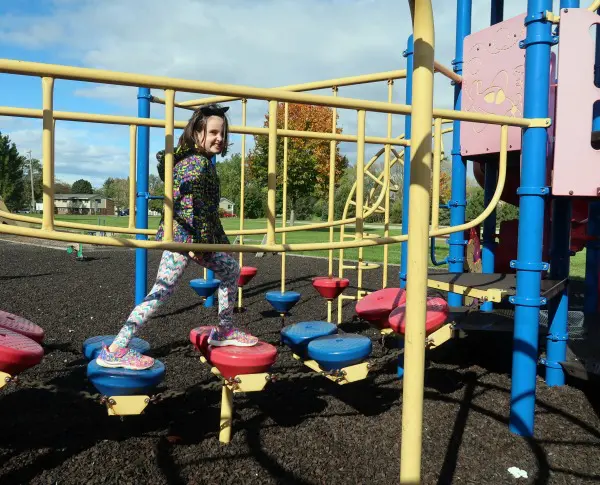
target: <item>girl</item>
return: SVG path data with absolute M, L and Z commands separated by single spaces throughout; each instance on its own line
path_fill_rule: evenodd
M 229 108 L 216 105 L 207 105 L 196 110 L 190 119 L 181 136 L 174 154 L 173 190 L 174 220 L 173 238 L 175 242 L 221 244 L 229 244 L 218 215 L 220 196 L 219 181 L 215 167 L 210 160 L 216 154 L 226 155 L 228 146 L 228 125 L 225 113 Z M 102 349 L 97 358 L 97 363 L 104 367 L 119 367 L 135 370 L 142 370 L 153 366 L 155 360 L 127 347 L 133 336 L 149 319 L 173 292 L 190 260 L 215 272 L 220 282 L 218 293 L 220 324 L 210 333 L 209 344 L 215 346 L 252 346 L 257 344 L 257 338 L 234 328 L 232 315 L 236 300 L 239 265 L 229 253 L 184 253 L 163 251 L 155 284 L 143 302 L 136 306 L 111 345 Z M 164 182 L 164 150 L 157 153 L 159 175 Z M 164 233 L 164 220 L 161 220 L 155 240 L 162 240 Z

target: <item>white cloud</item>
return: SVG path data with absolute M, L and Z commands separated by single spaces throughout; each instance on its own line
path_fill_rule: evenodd
M 168 10 L 162 0 L 131 1 L 55 0 L 48 15 L 6 15 L 0 18 L 0 43 L 53 53 L 55 61 L 95 68 L 254 86 L 269 87 L 404 68 L 406 63 L 402 55 L 411 28 L 410 15 L 407 2 L 394 0 L 302 0 L 268 0 L 248 2 L 233 0 L 179 0 Z M 122 172 L 123 160 L 127 164 L 127 131 L 108 131 L 117 137 L 102 136 L 89 143 L 91 130 L 87 124 L 76 130 L 69 129 L 57 137 L 57 161 L 69 177 L 88 174 L 96 180 Z M 74 89 L 73 96 L 96 99 L 104 103 L 115 113 L 136 115 L 136 88 L 89 84 Z M 456 2 L 435 0 L 436 59 L 449 67 L 454 56 L 456 9 Z M 387 100 L 387 83 L 339 89 L 341 96 L 378 100 Z M 447 80 L 437 74 L 435 86 L 435 107 L 452 107 L 453 89 Z M 472 31 L 488 26 L 490 1 L 476 0 L 473 6 Z M 266 102 L 248 102 L 248 125 L 262 126 L 267 108 Z M 386 132 L 386 115 L 368 114 L 367 134 L 381 136 Z M 340 121 L 346 133 L 356 133 L 356 115 L 352 111 L 340 110 Z M 40 134 L 17 128 L 10 137 L 25 144 L 36 144 Z M 505 0 L 505 19 L 521 13 L 526 9 L 523 0 Z M 152 130 L 152 145 L 150 165 L 154 166 L 154 149 L 163 143 L 161 130 Z M 232 124 L 241 124 L 241 103 L 234 103 L 230 112 Z M 393 101 L 404 102 L 404 81 L 396 81 Z M 404 119 L 394 116 L 394 135 L 404 132 Z M 152 117 L 162 117 L 165 109 L 159 105 L 152 105 Z M 342 150 L 354 158 L 355 146 L 343 143 Z M 185 119 L 188 113 L 177 110 L 176 119 Z M 198 96 L 179 94 L 177 100 L 188 99 Z M 85 164 L 77 154 L 84 153 L 90 162 Z M 247 146 L 251 146 L 253 137 L 247 137 Z M 368 156 L 379 147 L 369 147 Z M 59 140 L 66 142 L 59 151 Z M 239 142 L 232 151 L 240 150 Z

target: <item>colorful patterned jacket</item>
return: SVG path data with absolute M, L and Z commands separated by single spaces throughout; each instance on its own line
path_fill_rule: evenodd
M 220 185 L 216 168 L 208 158 L 194 151 L 188 150 L 182 150 L 178 148 L 174 155 L 173 186 L 173 202 L 174 206 L 173 237 L 174 242 L 220 244 L 230 244 L 222 226 L 218 212 L 220 199 Z M 159 161 L 159 174 L 164 181 L 164 164 L 161 171 L 161 165 L 164 159 L 164 150 L 156 154 Z M 160 242 L 164 237 L 164 216 L 160 223 L 155 239 Z

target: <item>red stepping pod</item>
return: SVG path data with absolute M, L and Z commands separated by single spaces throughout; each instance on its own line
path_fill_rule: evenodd
M 391 312 L 400 305 L 406 303 L 406 290 L 398 288 L 385 288 L 374 292 L 367 295 L 357 303 L 355 310 L 358 316 L 363 319 L 380 328 L 389 328 L 388 318 Z
M 273 346 L 267 343 L 259 341 L 257 345 L 250 347 L 237 347 L 233 346 L 219 347 L 213 347 L 208 344 L 209 333 L 213 327 L 205 327 L 193 328 L 190 333 L 190 340 L 195 347 L 204 355 L 209 363 L 217 368 L 224 378 L 232 378 L 238 375 L 250 374 L 266 372 L 275 362 L 277 355 L 277 349 Z
M 326 277 L 316 277 L 312 279 L 313 286 L 320 294 L 324 298 L 330 300 L 337 298 L 349 285 L 349 279 L 343 278 L 324 276 Z
M 4 328 L 25 336 L 41 344 L 44 338 L 44 331 L 41 327 L 22 317 L 6 312 L 0 310 L 0 328 Z
M 44 355 L 44 351 L 40 344 L 29 338 L 23 335 L 4 328 L 0 328 L 0 371 L 13 375 L 17 374 L 40 363 Z
M 246 284 L 250 282 L 257 273 L 257 268 L 254 267 L 244 266 L 240 269 L 240 275 L 238 279 L 238 286 L 242 286 L 242 287 Z
M 426 336 L 440 328 L 446 323 L 449 312 L 449 307 L 447 302 L 443 298 L 437 297 L 429 297 L 427 300 L 426 327 Z M 389 316 L 389 325 L 395 332 L 403 335 L 405 333 L 406 325 L 406 320 L 405 316 L 406 312 L 406 303 L 403 303 L 391 312 Z

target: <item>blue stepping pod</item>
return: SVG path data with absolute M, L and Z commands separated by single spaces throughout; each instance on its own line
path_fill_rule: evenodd
M 220 280 L 216 279 L 195 279 L 190 281 L 189 285 L 199 296 L 207 298 L 214 294 L 214 293 L 218 288 L 220 284 Z
M 288 326 L 281 330 L 281 340 L 283 344 L 288 346 L 294 353 L 306 359 L 306 349 L 308 345 L 312 340 L 337 333 L 338 329 L 335 324 L 321 321 L 309 321 L 307 322 L 302 322 Z
M 292 291 L 283 292 L 279 291 L 271 291 L 266 293 L 266 299 L 278 313 L 287 313 L 299 300 L 301 296 L 300 293 Z
M 307 349 L 308 356 L 319 364 L 323 370 L 334 370 L 353 365 L 362 361 L 372 352 L 372 341 L 367 337 L 362 335 L 348 334 L 342 335 L 332 335 L 319 338 L 313 340 L 308 344 Z
M 102 395 L 109 396 L 142 395 L 151 395 L 153 390 L 161 383 L 165 375 L 165 367 L 163 363 L 157 360 L 151 368 L 145 370 L 137 371 L 120 368 L 108 368 L 97 365 L 96 360 L 91 360 L 88 365 L 87 370 L 87 375 L 89 380 Z
M 112 343 L 116 336 L 114 335 L 105 335 L 101 336 L 97 336 L 86 339 L 81 347 L 85 358 L 88 360 L 95 359 L 102 349 L 102 345 L 104 344 L 108 346 Z M 138 338 L 133 338 L 130 342 L 129 347 L 143 354 L 147 353 L 150 349 L 150 344 L 145 340 Z

